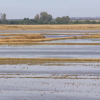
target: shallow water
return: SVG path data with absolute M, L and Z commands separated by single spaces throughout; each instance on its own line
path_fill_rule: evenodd
M 61 40 L 49 41 L 43 41 L 46 43 L 100 43 L 100 39 L 63 39 L 65 40 Z
M 75 34 L 71 35 L 60 35 L 56 34 L 58 35 L 42 35 L 45 36 L 47 38 L 59 38 L 66 37 L 79 36 L 83 36 L 81 35 L 75 35 L 77 34 L 73 35 Z
M 100 100 L 100 63 L 43 63 L 41 66 L 40 64 L 34 65 L 23 64 L 15 65 L 8 65 L 10 64 L 4 65 L 0 65 L 0 100 Z M 11 46 L 3 45 L 1 46 L 0 47 L 0 57 L 13 58 L 100 58 L 100 46 L 98 45 L 47 45 L 43 45 L 23 46 Z M 96 31 L 65 31 L 67 30 L 61 31 L 24 31 L 18 30 L 20 31 L 0 31 L 0 33 L 5 32 L 9 32 L 13 34 L 13 33 L 22 32 L 24 34 L 28 34 L 30 33 L 35 34 L 37 33 L 42 34 L 46 33 L 46 34 L 50 33 L 51 34 L 66 34 L 64 35 L 53 35 L 47 35 L 47 36 L 55 38 L 56 37 L 63 36 L 61 37 L 69 36 L 70 32 L 74 35 L 79 33 L 75 33 L 77 32 L 85 32 L 81 34 L 83 34 L 86 32 L 95 32 L 93 33 L 88 33 L 90 34 L 94 34 L 96 32 L 100 32 L 100 30 Z M 58 43 L 99 43 L 100 39 L 72 39 L 70 40 L 65 40 L 53 41 L 51 42 Z
M 89 45 L 83 46 L 85 45 L 73 45 L 75 46 L 71 45 L 35 45 L 31 46 L 0 46 L 0 57 L 15 58 L 100 58 L 100 46 Z
M 0 38 L 4 37 L 6 36 L 0 36 Z
M 0 99 L 3 100 L 26 100 L 56 100 L 54 99 L 61 100 L 84 100 L 99 100 L 100 98 L 100 88 L 99 90 L 100 84 L 100 64 L 98 63 L 90 63 L 92 64 L 86 63 L 65 63 L 65 64 L 61 66 L 55 65 L 57 64 L 51 65 L 48 64 L 44 65 L 0 65 Z

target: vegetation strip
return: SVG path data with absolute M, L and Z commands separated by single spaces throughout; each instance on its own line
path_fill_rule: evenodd
M 0 64 L 31 64 L 35 65 L 39 64 L 52 63 L 59 63 L 57 62 L 62 63 L 84 63 L 88 62 L 91 63 L 100 62 L 100 59 L 88 59 L 74 58 L 0 58 Z
M 26 43 L 28 42 L 7 42 L 9 43 L 5 42 L 0 42 L 0 45 L 13 45 L 11 46 L 16 45 L 100 45 L 100 43 L 39 43 L 33 42 L 34 43 L 30 42 Z
M 22 34 L 24 35 L 17 36 L 13 36 L 13 35 L 10 37 L 1 37 L 0 40 L 0 44 L 2 45 L 6 44 L 4 45 L 100 45 L 100 43 L 43 43 L 44 40 L 45 41 L 52 41 L 57 40 L 72 39 L 83 39 L 96 38 L 100 38 L 100 34 L 96 34 L 83 36 L 74 36 L 70 37 L 56 38 L 45 38 L 43 35 L 39 34 Z M 38 43 L 38 42 L 42 42 L 42 43 Z
M 100 24 L 85 24 L 87 25 L 81 24 L 77 24 L 79 25 L 0 25 L 0 30 L 100 30 Z
M 51 35 L 66 35 L 64 36 L 71 35 L 69 36 L 74 35 L 89 35 L 89 33 L 78 33 L 80 34 L 76 33 L 72 34 L 74 33 L 64 33 L 66 34 L 62 33 L 43 33 L 40 35 L 48 35 L 46 36 Z M 28 35 L 32 35 L 31 33 L 29 34 L 25 34 L 27 33 L 21 34 L 23 33 L 18 34 L 12 33 L 14 34 L 7 33 L 9 34 L 6 33 L 4 34 L 0 34 L 0 36 L 17 36 Z
M 100 61 L 100 59 L 88 59 L 74 58 L 0 58 L 0 60 L 34 60 L 47 61 Z

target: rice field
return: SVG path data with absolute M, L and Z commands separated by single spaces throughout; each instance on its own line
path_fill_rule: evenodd
M 80 27 L 80 25 L 76 25 L 75 27 L 70 25 L 65 25 L 65 28 L 63 25 L 59 26 L 55 25 L 47 26 L 43 25 L 43 26 L 34 25 L 30 26 L 12 25 L 14 26 L 4 25 L 6 26 L 1 25 L 0 28 L 0 83 L 0 100 L 55 100 L 100 100 L 100 91 L 99 86 L 100 88 L 100 36 L 99 25 L 95 26 L 96 25 L 89 25 L 91 26 L 85 25 L 87 26 L 83 25 Z M 78 27 L 88 31 L 74 31 L 75 28 L 78 29 Z M 63 29 L 70 29 L 71 27 L 73 31 L 60 31 Z M 92 31 L 86 30 L 90 28 L 95 28 L 92 32 Z M 34 31 L 27 31 L 27 27 L 29 30 L 34 29 Z M 5 30 L 2 29 L 7 28 L 8 30 L 3 31 Z M 16 29 L 22 30 L 20 31 L 16 31 Z M 49 29 L 49 32 L 48 30 L 44 31 L 45 29 Z M 42 29 L 39 32 L 38 29 Z M 95 29 L 99 29 L 96 32 Z M 9 31 L 12 30 L 14 31 Z
M 56 45 L 58 44 L 56 43 L 51 43 L 49 44 L 49 42 L 47 43 L 42 43 L 45 41 L 50 41 L 60 40 L 64 40 L 68 39 L 66 40 L 73 39 L 98 39 L 96 38 L 100 39 L 100 34 L 95 34 L 97 33 L 93 34 L 88 34 L 90 33 L 86 34 L 85 33 L 83 34 L 73 34 L 75 35 L 70 34 L 72 35 L 68 34 L 70 35 L 66 34 L 62 35 L 62 38 L 60 33 L 60 35 L 54 34 L 50 35 L 50 34 L 45 35 L 47 34 L 3 34 L 5 35 L 1 34 L 0 33 L 1 38 L 0 36 L 0 44 L 6 44 L 10 45 L 13 44 L 17 45 L 18 43 L 18 45 L 22 44 L 25 45 L 23 44 L 33 45 L 37 45 L 37 43 L 37 42 L 41 42 L 39 43 L 38 44 L 43 45 L 43 44 L 46 45 L 44 44 L 48 45 Z M 72 43 L 71 44 L 69 43 L 65 43 L 64 45 L 96 45 L 100 45 L 99 43 L 93 43 L 95 44 L 91 43 L 92 44 L 88 43 L 83 43 L 85 44 L 79 43 L 81 44 L 77 43 L 79 44 L 75 43 L 76 44 Z M 57 45 L 61 45 L 62 44 L 63 46 L 63 44 L 64 43 L 60 43 Z M 57 37 L 58 36 L 60 37 Z M 52 38 L 53 37 L 55 38 Z

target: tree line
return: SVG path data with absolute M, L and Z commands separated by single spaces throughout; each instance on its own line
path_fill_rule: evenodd
M 29 25 L 44 24 L 100 24 L 100 21 L 96 22 L 98 21 L 93 21 L 87 20 L 83 21 L 75 20 L 77 21 L 72 21 L 69 16 L 58 17 L 54 19 L 53 19 L 52 15 L 51 15 L 46 12 L 41 12 L 40 14 L 36 14 L 36 15 L 33 19 L 25 18 L 22 20 L 0 20 L 0 24 L 16 24 Z

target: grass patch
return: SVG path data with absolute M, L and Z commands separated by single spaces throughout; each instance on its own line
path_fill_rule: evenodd
M 13 45 L 11 46 L 18 45 L 100 45 L 100 43 L 46 43 L 32 42 L 27 42 L 29 43 L 25 42 L 8 42 L 10 43 L 6 42 L 0 42 L 0 45 Z
M 9 36 L 8 37 L 4 37 L 0 38 L 0 44 L 3 45 L 100 45 L 100 43 L 43 43 L 43 41 L 52 41 L 57 40 L 72 39 L 83 39 L 96 38 L 94 39 L 99 38 L 100 38 L 100 34 L 84 35 L 86 36 L 81 35 L 83 36 L 74 36 L 59 38 L 45 38 L 43 35 L 39 34 L 18 34 L 12 35 L 14 34 L 10 35 L 12 34 L 8 34 Z
M 1 40 L 4 39 L 40 39 L 45 38 L 43 35 L 39 34 L 24 34 L 18 35 L 20 34 L 15 34 L 15 36 L 10 34 L 9 37 L 6 37 L 0 38 Z
M 0 30 L 100 30 L 100 24 L 79 24 L 77 25 L 0 25 Z
M 39 64 L 52 63 L 91 63 L 100 62 L 100 59 L 84 59 L 78 58 L 80 59 L 76 58 L 0 58 L 0 64 L 12 64 L 10 65 L 15 64 L 28 64 L 35 65 Z

